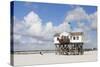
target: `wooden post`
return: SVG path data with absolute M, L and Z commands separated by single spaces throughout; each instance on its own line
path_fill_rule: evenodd
M 83 44 L 82 42 L 80 49 L 81 47 L 81 54 L 82 56 L 84 52 L 83 48 Z

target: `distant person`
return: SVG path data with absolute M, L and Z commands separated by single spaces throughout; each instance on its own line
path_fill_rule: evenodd
M 42 54 L 44 53 L 40 52 L 41 55 L 44 55 Z

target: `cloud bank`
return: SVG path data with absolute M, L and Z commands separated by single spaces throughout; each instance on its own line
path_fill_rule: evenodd
M 34 12 L 32 11 L 30 12 L 26 15 L 22 21 L 16 21 L 16 17 L 14 20 L 15 20 L 14 23 L 15 23 L 14 26 L 14 31 L 15 37 L 14 35 L 15 50 L 28 50 L 43 49 L 52 49 L 50 48 L 54 47 L 53 40 L 53 35 L 58 32 L 59 33 L 66 31 L 66 32 L 70 31 L 70 27 L 68 23 L 66 22 L 64 22 L 57 26 L 55 26 L 51 23 L 54 23 L 50 21 L 45 24 L 42 23 L 42 19 Z M 19 47 L 18 45 L 19 43 Z

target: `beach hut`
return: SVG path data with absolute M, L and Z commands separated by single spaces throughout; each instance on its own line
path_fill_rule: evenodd
M 83 55 L 84 52 L 83 47 L 83 32 L 70 32 L 66 33 L 68 32 L 64 32 L 62 33 L 58 33 L 54 35 L 54 41 L 56 54 L 63 55 Z

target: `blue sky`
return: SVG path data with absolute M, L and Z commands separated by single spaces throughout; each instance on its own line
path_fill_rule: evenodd
M 15 1 L 14 4 L 14 22 L 14 33 L 20 33 L 18 34 L 14 34 L 14 44 L 15 50 L 23 50 L 43 49 L 54 49 L 54 43 L 52 42 L 53 38 L 53 34 L 61 32 L 60 33 L 67 31 L 65 32 L 71 32 L 73 31 L 78 32 L 76 31 L 80 32 L 80 31 L 85 33 L 86 39 L 86 44 L 85 46 L 86 48 L 97 47 L 97 7 L 95 6 L 84 5 L 80 5 L 62 4 L 45 3 L 27 2 Z M 26 36 L 27 35 L 29 36 Z M 41 45 L 43 46 L 40 46 Z
M 46 4 L 40 3 L 38 3 L 34 2 L 36 3 L 28 2 L 21 2 L 17 1 L 19 2 L 16 1 L 14 7 L 14 13 L 15 11 L 14 16 L 17 17 L 19 19 L 24 19 L 22 18 L 26 15 L 31 11 L 33 11 L 38 14 L 43 21 L 43 23 L 50 21 L 55 22 L 53 24 L 55 25 L 60 23 L 63 22 L 66 16 L 67 12 L 72 10 L 76 8 L 78 6 L 82 7 L 86 12 L 87 14 L 91 14 L 97 11 L 97 10 L 96 6 L 88 6 L 78 5 L 74 5 L 60 4 L 61 5 L 57 4 L 53 4 L 45 3 Z

